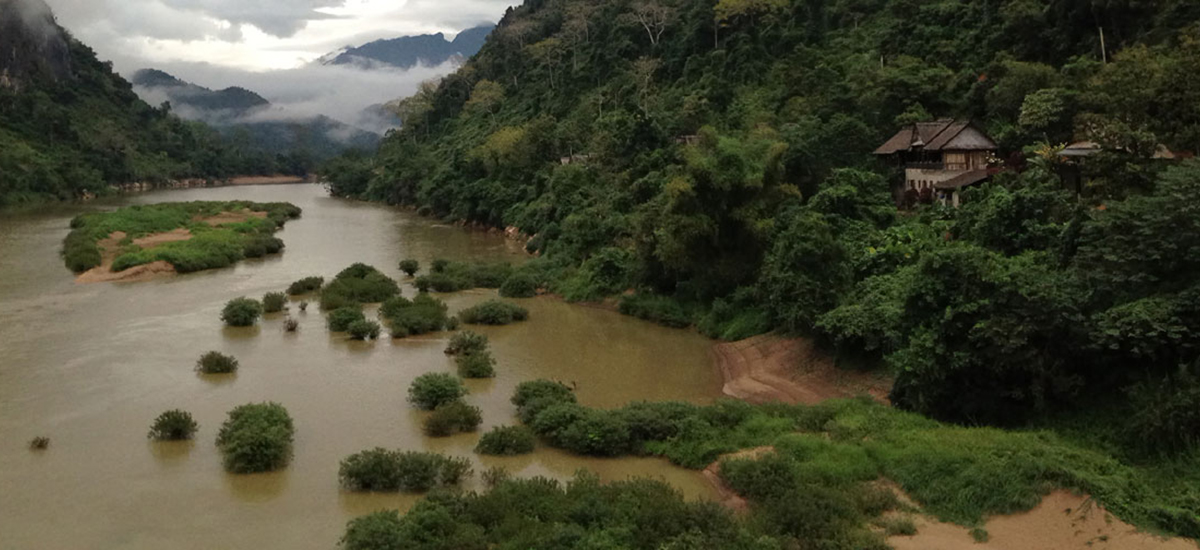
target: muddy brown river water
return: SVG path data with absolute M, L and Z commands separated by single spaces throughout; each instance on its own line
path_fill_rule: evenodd
M 333 549 L 348 519 L 382 508 L 407 508 L 420 496 L 348 493 L 337 486 L 338 462 L 347 455 L 369 447 L 433 450 L 472 458 L 476 471 L 502 465 L 518 476 L 543 475 L 565 480 L 584 467 L 608 480 L 648 477 L 667 480 L 689 498 L 710 498 L 710 490 L 700 475 L 656 459 L 588 459 L 544 448 L 521 458 L 482 458 L 472 452 L 479 433 L 432 439 L 420 433 L 421 414 L 405 402 L 409 381 L 427 371 L 453 372 L 453 362 L 442 353 L 447 334 L 361 344 L 330 335 L 315 304 L 305 315 L 292 308 L 301 325 L 299 334 L 284 334 L 281 317 L 269 318 L 253 329 L 224 329 L 217 317 L 225 301 L 240 296 L 260 297 L 309 274 L 330 277 L 354 261 L 367 262 L 403 281 L 397 265 L 402 258 L 524 262 L 519 246 L 501 237 L 439 224 L 395 208 L 328 198 L 318 185 L 282 185 L 154 192 L 82 205 L 60 206 L 0 215 L 0 549 Z M 518 382 L 543 377 L 576 382 L 581 403 L 607 408 L 642 399 L 708 402 L 720 395 L 720 382 L 709 357 L 710 341 L 690 331 L 667 329 L 607 311 L 537 298 L 519 301 L 532 312 L 529 323 L 476 330 L 488 334 L 499 366 L 496 379 L 469 382 L 469 402 L 484 409 L 484 429 L 517 422 L 508 398 Z M 155 202 L 234 199 L 293 202 L 305 212 L 278 234 L 288 246 L 282 255 L 219 270 L 137 283 L 78 285 L 57 254 L 71 217 L 81 212 Z M 293 463 L 283 471 L 261 475 L 230 475 L 223 472 L 213 438 L 227 411 L 239 404 L 272 400 L 287 406 L 298 428 Z M 201 426 L 194 443 L 152 443 L 145 438 L 152 418 L 172 407 L 191 411 Z M 235 377 L 206 379 L 192 371 L 197 356 L 211 349 L 235 355 L 242 365 Z M 454 311 L 494 296 L 494 290 L 442 295 Z M 26 443 L 39 434 L 52 438 L 48 451 L 31 452 Z

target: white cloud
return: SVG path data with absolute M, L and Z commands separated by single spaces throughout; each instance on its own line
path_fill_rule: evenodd
M 213 90 L 237 85 L 260 93 L 289 116 L 325 115 L 353 123 L 365 107 L 413 94 L 421 81 L 447 74 L 452 66 L 420 67 L 407 71 L 311 66 L 312 60 L 346 45 L 357 46 L 375 39 L 441 32 L 451 35 L 478 24 L 498 21 L 508 7 L 523 0 L 236 0 L 47 0 L 62 25 L 127 76 L 142 68 L 156 68 Z

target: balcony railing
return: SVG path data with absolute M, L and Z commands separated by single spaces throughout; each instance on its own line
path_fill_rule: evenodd
M 906 163 L 906 167 L 912 169 L 941 170 L 945 169 L 943 163 L 939 162 L 910 162 Z

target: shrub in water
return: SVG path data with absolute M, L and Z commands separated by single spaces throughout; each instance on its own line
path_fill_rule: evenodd
M 486 469 L 481 475 L 481 478 L 486 488 L 493 489 L 498 485 L 503 482 L 510 480 L 512 477 L 508 470 L 499 466 Z
M 148 435 L 149 439 L 162 440 L 187 440 L 193 437 L 198 428 L 198 424 L 194 420 L 191 414 L 185 411 L 176 409 L 167 411 L 159 415 L 154 421 Z
M 295 319 L 290 317 L 284 321 L 284 328 L 286 332 L 297 332 L 299 328 L 299 322 Z
M 381 448 L 376 448 L 357 453 L 346 458 L 341 461 L 339 471 L 339 479 L 342 486 L 348 489 L 358 491 L 399 491 L 401 487 L 399 468 L 401 454 L 397 451 L 393 451 Z
M 532 381 L 523 382 L 518 385 L 510 402 L 518 408 L 518 412 L 522 422 L 531 423 L 535 415 L 552 404 L 563 403 L 575 403 L 576 399 L 572 389 L 561 383 L 554 381 L 541 379 Z
M 239 366 L 238 361 L 234 357 L 222 354 L 216 351 L 210 351 L 200 357 L 197 363 L 196 370 L 206 374 L 226 374 L 236 372 Z
M 477 453 L 489 455 L 516 455 L 529 453 L 534 450 L 535 442 L 535 434 L 525 426 L 497 426 L 482 436 L 475 450 Z
M 217 445 L 223 454 L 225 469 L 232 473 L 256 473 L 276 470 L 286 465 L 291 458 L 294 433 L 293 421 L 284 407 L 277 403 L 244 404 L 230 411 L 227 419 L 218 433 Z
M 470 405 L 461 400 L 457 400 L 438 406 L 434 411 L 424 422 L 424 430 L 427 435 L 435 437 L 441 437 L 451 435 L 455 433 L 475 431 L 482 421 L 482 413 L 479 408 Z
M 264 295 L 262 303 L 264 313 L 277 313 L 282 311 L 285 309 L 287 298 L 285 294 L 281 292 L 272 292 Z
M 545 409 L 534 418 L 534 430 L 556 446 L 581 454 L 596 456 L 618 456 L 629 452 L 632 448 L 632 439 L 629 427 L 619 415 L 612 411 L 588 409 L 569 403 L 562 403 Z
M 294 296 L 315 292 L 320 289 L 324 282 L 324 277 L 313 276 L 302 279 L 292 283 L 287 290 L 287 294 Z
M 419 293 L 425 293 L 429 292 L 432 288 L 432 283 L 425 277 L 419 277 L 415 280 L 414 284 L 417 289 Z
M 445 272 L 450 264 L 450 260 L 440 259 L 436 259 L 432 261 L 431 271 L 434 273 L 440 273 Z
M 222 312 L 221 318 L 227 325 L 235 327 L 246 327 L 254 325 L 263 312 L 263 308 L 257 300 L 241 297 L 228 302 Z
M 309 305 L 308 301 L 304 301 L 299 304 L 299 308 L 301 312 L 306 312 Z
M 536 296 L 538 288 L 538 282 L 533 276 L 526 273 L 515 273 L 508 277 L 500 287 L 499 292 L 502 297 L 511 298 L 528 298 Z
M 424 452 L 401 452 L 378 448 L 353 454 L 342 461 L 339 470 L 339 480 L 344 487 L 351 490 L 423 492 L 436 487 L 457 485 L 471 473 L 470 462 L 465 459 Z
M 469 324 L 504 325 L 519 321 L 525 321 L 528 317 L 528 310 L 517 305 L 497 300 L 490 300 L 461 311 L 458 316 L 463 322 Z
M 381 332 L 381 326 L 377 322 L 366 320 L 358 320 L 349 325 L 347 331 L 352 339 L 361 341 L 377 339 Z
M 362 321 L 366 321 L 365 316 L 359 306 L 346 306 L 333 311 L 327 316 L 327 323 L 328 329 L 333 332 L 347 332 L 353 324 Z
M 50 443 L 49 437 L 39 436 L 32 439 L 29 443 L 29 448 L 32 450 L 43 450 L 47 449 Z
M 335 279 L 321 291 L 321 307 L 325 310 L 332 310 L 347 306 L 368 303 L 380 303 L 400 293 L 399 285 L 393 280 L 380 272 L 376 268 L 357 262 L 339 273 Z
M 447 313 L 448 308 L 444 303 L 426 293 L 421 293 L 411 301 L 402 297 L 394 297 L 385 302 L 380 309 L 380 315 L 387 323 L 394 338 L 399 338 L 439 331 L 447 327 L 449 320 Z
M 446 373 L 427 373 L 415 378 L 408 391 L 408 400 L 419 408 L 426 410 L 432 410 L 443 404 L 455 401 L 468 393 L 466 389 L 458 378 Z
M 348 523 L 344 534 L 338 544 L 345 550 L 392 550 L 405 547 L 406 541 L 406 529 L 398 511 L 394 510 L 381 510 L 365 516 L 357 517 Z
M 496 361 L 487 350 L 471 353 L 461 354 L 456 357 L 456 365 L 459 376 L 466 378 L 490 378 L 495 376 L 495 367 Z
M 468 354 L 487 350 L 488 345 L 488 340 L 486 336 L 477 333 L 473 331 L 467 330 L 454 334 L 451 338 L 447 347 L 444 352 L 449 355 L 464 354 Z
M 399 263 L 399 268 L 410 277 L 414 275 L 419 269 L 420 265 L 418 261 L 413 259 L 405 259 Z

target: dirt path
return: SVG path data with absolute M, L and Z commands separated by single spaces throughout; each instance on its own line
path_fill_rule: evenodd
M 815 404 L 827 399 L 850 397 L 865 393 L 885 402 L 891 380 L 880 374 L 844 370 L 837 367 L 832 356 L 817 348 L 813 341 L 803 338 L 786 339 L 771 333 L 736 342 L 717 344 L 712 348 L 715 363 L 724 380 L 723 394 L 753 403 L 777 401 L 795 404 Z
M 1163 550 L 1197 550 L 1197 544 L 1183 538 L 1167 539 L 1143 532 L 1111 515 L 1096 502 L 1085 496 L 1071 494 L 1067 491 L 1056 491 L 1046 496 L 1038 506 L 1028 512 L 990 518 L 984 527 L 988 534 L 988 542 L 976 543 L 967 528 L 919 516 L 915 518 L 917 535 L 890 537 L 887 542 L 897 550 Z

